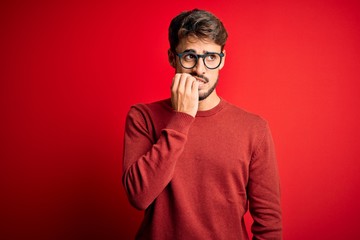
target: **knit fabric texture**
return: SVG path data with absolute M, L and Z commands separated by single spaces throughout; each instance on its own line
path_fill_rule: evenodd
M 173 111 L 170 99 L 147 104 L 138 104 L 131 107 L 126 120 L 124 143 L 123 170 L 123 184 L 131 204 L 138 209 L 145 210 L 144 218 L 135 239 L 171 240 L 178 239 L 212 239 L 216 240 L 249 239 L 243 216 L 249 210 L 254 221 L 251 227 L 253 239 L 282 239 L 282 229 L 279 178 L 273 142 L 267 122 L 260 117 L 239 108 L 222 99 L 216 107 L 207 111 L 198 111 L 196 117 Z

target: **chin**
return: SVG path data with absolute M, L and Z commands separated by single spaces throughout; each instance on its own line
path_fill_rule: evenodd
M 199 90 L 199 101 L 205 100 L 207 98 L 214 92 L 216 85 L 215 83 L 215 85 L 206 91 L 207 90 Z
M 199 92 L 199 101 L 205 100 L 206 98 L 210 96 L 211 93 L 208 92 L 202 93 Z

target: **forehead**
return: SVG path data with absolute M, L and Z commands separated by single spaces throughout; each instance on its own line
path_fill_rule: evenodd
M 207 38 L 203 39 L 200 39 L 196 37 L 192 36 L 188 36 L 188 37 L 180 39 L 179 43 L 176 49 L 178 53 L 188 50 L 193 50 L 197 53 L 199 54 L 209 52 L 220 52 L 221 50 L 221 46 L 217 44 L 212 40 Z

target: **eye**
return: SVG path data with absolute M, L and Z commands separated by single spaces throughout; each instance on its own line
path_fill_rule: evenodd
M 183 57 L 184 60 L 187 61 L 193 61 L 197 58 L 195 54 L 189 53 L 187 55 L 186 53 Z
M 215 54 L 209 54 L 207 55 L 206 56 L 206 60 L 209 61 L 214 61 L 219 57 Z

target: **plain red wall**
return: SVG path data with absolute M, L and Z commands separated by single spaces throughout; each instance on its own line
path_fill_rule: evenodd
M 0 1 L 0 90 L 1 96 L 0 141 L 0 239 L 132 239 L 141 220 L 142 213 L 132 208 L 127 201 L 121 182 L 122 141 L 125 117 L 130 105 L 140 102 L 148 102 L 168 97 L 173 70 L 167 63 L 167 28 L 171 18 L 180 12 L 196 7 L 210 10 L 222 19 L 229 32 L 226 64 L 221 73 L 218 91 L 222 97 L 250 111 L 260 114 L 269 121 L 275 141 L 281 177 L 284 226 L 284 239 L 359 239 L 360 155 L 359 107 L 360 103 L 360 1 L 208 1 L 117 1 L 16 1 Z

